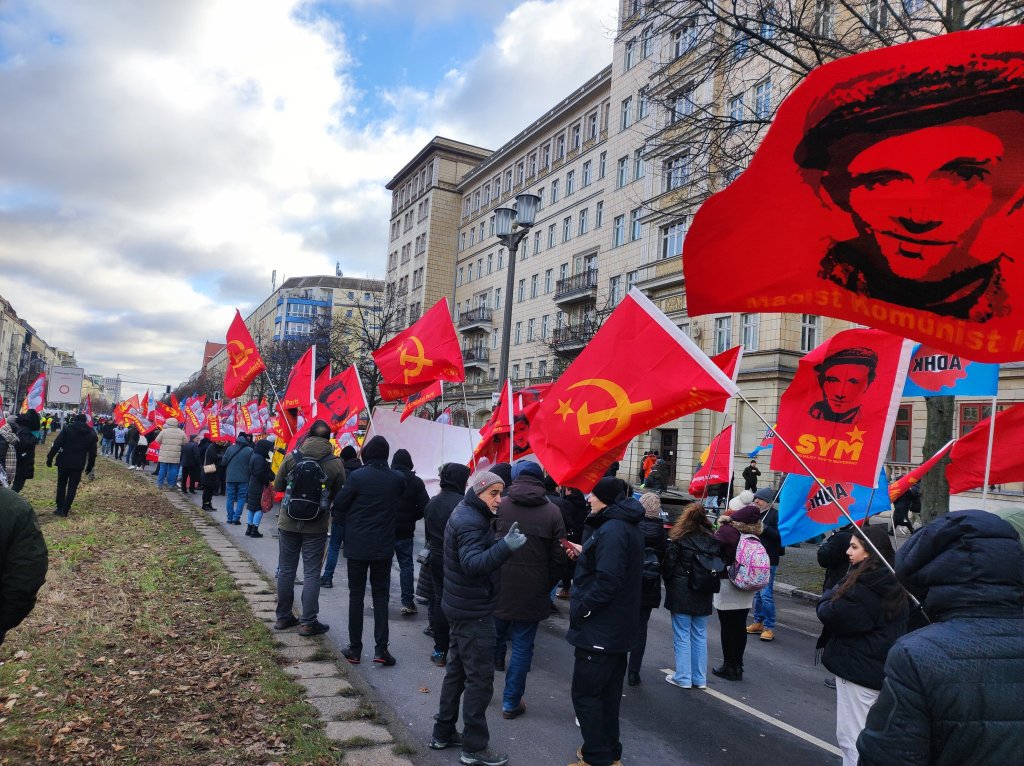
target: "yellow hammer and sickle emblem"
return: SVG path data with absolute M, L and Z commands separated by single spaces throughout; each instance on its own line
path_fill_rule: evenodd
M 417 352 L 415 356 L 407 353 L 404 343 L 400 348 L 400 364 L 405 367 L 404 374 L 404 382 L 409 383 L 411 378 L 415 378 L 419 376 L 425 367 L 433 367 L 434 361 L 425 357 L 423 343 L 415 336 L 410 336 L 409 340 L 415 347 Z M 407 367 L 407 364 L 412 365 Z
M 253 353 L 253 349 L 247 349 L 241 341 L 233 340 L 228 345 L 227 350 L 231 367 L 236 369 L 244 365 Z
M 576 413 L 578 431 L 581 436 L 590 435 L 592 427 L 614 420 L 616 425 L 610 432 L 592 440 L 594 446 L 602 449 L 616 446 L 618 437 L 628 428 L 633 415 L 653 410 L 652 400 L 648 399 L 635 403 L 631 401 L 625 391 L 617 384 L 606 379 L 586 379 L 569 386 L 569 390 L 587 387 L 597 387 L 608 393 L 615 402 L 615 406 L 606 409 L 590 412 L 589 403 L 585 402 L 575 411 L 571 409 L 569 401 L 559 401 L 560 406 L 557 413 L 563 415 L 563 421 L 570 414 Z

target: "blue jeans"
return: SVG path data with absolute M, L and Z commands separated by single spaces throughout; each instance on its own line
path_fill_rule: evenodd
M 226 487 L 226 516 L 228 521 L 240 520 L 241 515 L 245 505 L 248 485 L 248 482 L 227 482 Z
M 414 571 L 413 554 L 414 538 L 395 540 L 395 553 L 400 570 L 401 605 L 408 607 L 414 607 Z
M 101 440 L 102 454 L 106 455 L 110 455 L 113 450 L 113 440 L 105 438 Z
M 507 667 L 503 698 L 503 711 L 514 710 L 520 703 L 525 692 L 526 677 L 531 667 L 535 639 L 539 624 L 538 622 L 510 621 L 494 618 L 496 637 L 495 659 L 504 658 L 507 644 L 511 642 L 511 651 Z
M 285 619 L 292 614 L 294 599 L 294 585 L 300 554 L 303 562 L 304 576 L 301 598 L 302 611 L 299 619 L 302 624 L 314 623 L 318 615 L 319 603 L 320 582 L 317 576 L 322 558 L 326 538 L 326 534 L 305 534 L 279 529 L 279 556 L 277 580 L 277 595 L 276 618 Z
M 163 488 L 165 483 L 172 488 L 176 486 L 180 465 L 175 463 L 167 463 L 161 462 L 158 466 L 157 482 L 158 488 Z
M 774 584 L 777 566 L 772 566 L 768 585 L 756 593 L 753 600 L 753 618 L 755 622 L 762 622 L 765 629 L 774 629 L 776 622 L 776 609 L 774 601 Z
M 258 507 L 254 508 L 250 506 L 247 513 L 247 524 L 252 525 L 258 528 L 264 515 L 262 508 Z
M 672 617 L 675 663 L 674 681 L 683 686 L 706 686 L 707 650 L 707 616 L 694 616 L 673 612 Z
M 322 577 L 323 580 L 330 581 L 333 585 L 333 577 L 339 557 L 344 535 L 344 524 L 340 524 L 332 520 L 331 530 L 325 564 Z

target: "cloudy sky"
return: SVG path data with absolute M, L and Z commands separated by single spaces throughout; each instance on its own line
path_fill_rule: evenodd
M 87 372 L 176 385 L 198 367 L 204 340 L 221 340 L 236 305 L 244 313 L 268 295 L 272 269 L 289 276 L 332 272 L 338 260 L 347 276 L 383 276 L 390 205 L 384 185 L 434 134 L 495 148 L 610 62 L 616 0 L 330 0 L 318 3 L 276 0 L 2 0 L 0 12 L 0 292 L 49 343 L 72 349 Z

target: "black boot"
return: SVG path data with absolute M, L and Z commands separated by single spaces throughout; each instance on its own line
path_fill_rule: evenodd
M 263 536 L 259 531 L 257 526 L 253 525 L 251 534 L 250 536 L 254 538 L 262 538 Z
M 244 534 L 246 536 L 252 536 L 252 533 L 254 528 L 252 524 L 247 524 L 247 528 Z
M 737 681 L 742 680 L 742 671 L 735 666 L 724 662 L 721 666 L 713 668 L 712 673 L 716 676 L 731 681 Z

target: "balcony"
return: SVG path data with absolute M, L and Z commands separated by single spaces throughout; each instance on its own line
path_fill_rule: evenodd
M 483 331 L 490 331 L 492 320 L 492 313 L 491 309 L 484 307 L 478 307 L 465 312 L 460 315 L 458 324 L 460 332 Z
M 489 365 L 489 350 L 482 347 L 474 347 L 470 348 L 464 348 L 462 351 L 464 366 L 468 368 L 470 367 L 485 368 Z
M 682 255 L 678 255 L 659 260 L 640 269 L 636 284 L 641 290 L 663 289 L 669 287 L 682 287 L 683 281 Z
M 580 324 L 558 327 L 553 331 L 551 345 L 557 353 L 573 353 L 582 349 L 595 335 L 597 328 L 593 322 L 584 322 Z
M 578 274 L 557 281 L 554 298 L 555 304 L 567 304 L 589 300 L 594 301 L 596 297 L 598 278 L 598 271 L 595 267 Z

